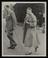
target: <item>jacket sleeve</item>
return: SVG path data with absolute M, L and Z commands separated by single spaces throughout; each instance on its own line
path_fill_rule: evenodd
M 30 23 L 30 25 L 36 27 L 37 23 L 37 20 L 35 15 L 33 13 L 32 15 L 32 19 Z
M 13 20 L 13 26 L 16 27 L 17 21 L 16 17 L 14 12 L 11 13 Z
M 29 16 L 27 14 L 25 18 L 25 23 L 29 24 Z
M 35 27 L 37 24 L 37 19 L 35 15 L 33 15 L 34 25 Z

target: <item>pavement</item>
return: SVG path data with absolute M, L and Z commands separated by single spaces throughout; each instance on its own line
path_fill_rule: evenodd
M 3 30 L 2 37 L 3 35 L 2 40 L 2 53 L 4 56 L 7 55 L 25 55 L 25 51 L 26 52 L 22 45 L 23 37 L 23 27 L 18 25 L 17 24 L 16 31 L 14 32 L 14 36 L 13 36 L 15 41 L 16 41 L 18 45 L 17 45 L 15 49 L 11 50 L 13 49 L 7 49 L 10 44 L 9 45 L 9 40 L 6 35 L 5 30 L 5 22 L 3 22 Z M 40 55 L 41 57 L 41 55 L 45 56 L 46 54 L 46 42 L 45 33 L 42 33 L 41 29 L 39 29 L 37 30 L 40 43 L 40 45 L 36 53 L 32 54 L 33 55 Z

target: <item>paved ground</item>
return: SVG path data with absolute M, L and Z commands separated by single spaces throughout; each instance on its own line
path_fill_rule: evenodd
M 3 23 L 3 40 L 2 38 L 3 42 L 3 48 L 2 52 L 3 50 L 3 55 L 24 55 L 25 54 L 25 50 L 22 46 L 21 43 L 22 45 L 23 35 L 23 30 L 21 26 L 17 26 L 16 31 L 16 35 L 14 35 L 14 39 L 17 43 L 18 45 L 14 50 L 8 49 L 7 48 L 9 45 L 9 41 L 7 37 L 5 31 L 4 33 L 5 27 L 5 23 Z M 41 30 L 42 29 L 38 30 L 37 29 L 39 38 L 40 43 L 40 47 L 39 47 L 37 52 L 32 55 L 45 55 L 45 42 L 46 38 L 45 40 L 45 34 L 42 33 Z M 14 34 L 15 34 L 15 33 L 14 32 Z

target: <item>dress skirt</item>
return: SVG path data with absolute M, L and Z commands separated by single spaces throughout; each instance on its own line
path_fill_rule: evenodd
M 26 48 L 27 47 L 32 47 L 36 48 L 40 43 L 39 41 L 37 32 L 35 28 L 29 28 L 27 31 L 27 32 L 24 44 Z

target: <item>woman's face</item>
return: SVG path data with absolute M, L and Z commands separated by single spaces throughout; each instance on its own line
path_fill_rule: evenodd
M 31 10 L 27 10 L 27 14 L 30 14 L 31 12 Z

